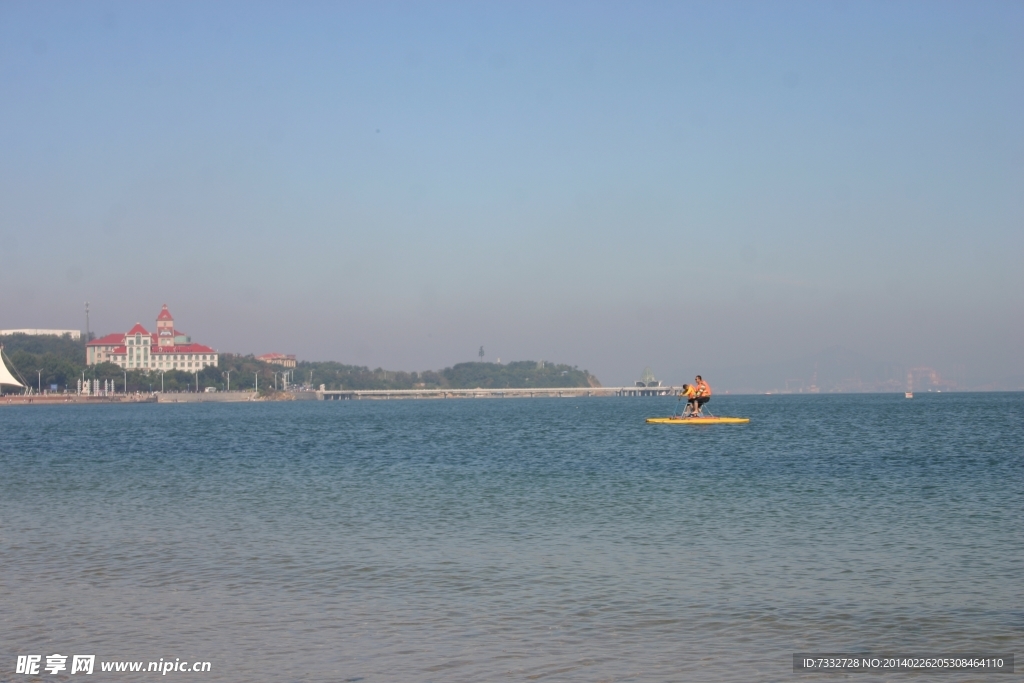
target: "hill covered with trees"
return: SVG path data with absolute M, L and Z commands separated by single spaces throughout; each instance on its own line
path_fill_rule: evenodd
M 540 361 L 519 361 L 506 364 L 475 362 L 460 363 L 439 371 L 413 372 L 397 372 L 331 362 L 300 362 L 296 368 L 295 381 L 308 382 L 312 371 L 312 385 L 317 388 L 323 383 L 328 389 L 343 389 L 366 390 L 433 388 L 441 389 L 492 388 L 551 388 L 596 387 L 601 385 L 595 376 L 574 366 Z

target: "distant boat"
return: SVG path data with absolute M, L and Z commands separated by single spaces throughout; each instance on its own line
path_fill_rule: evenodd
M 914 398 L 913 397 L 913 393 L 912 391 L 909 391 L 905 392 L 905 398 L 910 399 Z

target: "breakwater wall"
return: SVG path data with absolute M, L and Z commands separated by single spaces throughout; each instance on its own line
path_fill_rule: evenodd
M 517 398 L 611 396 L 672 396 L 679 393 L 680 387 L 669 386 L 643 387 L 581 387 L 559 388 L 429 389 L 395 390 L 329 390 L 316 392 L 318 400 L 365 400 L 420 399 L 483 398 Z
M 231 392 L 218 392 L 208 393 L 204 392 L 164 393 L 157 394 L 158 403 L 210 403 L 243 402 L 258 400 L 256 392 L 246 391 L 233 391 Z

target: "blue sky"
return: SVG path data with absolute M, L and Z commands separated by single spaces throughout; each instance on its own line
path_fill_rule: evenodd
M 0 234 L 3 246 L 1 327 L 83 327 L 82 302 L 91 301 L 94 331 L 104 333 L 151 321 L 166 302 L 183 330 L 223 351 L 297 353 L 300 357 L 421 371 L 471 359 L 483 344 L 490 359 L 547 359 L 586 367 L 608 384 L 633 381 L 647 365 L 671 382 L 743 365 L 784 361 L 840 345 L 875 359 L 958 372 L 976 384 L 1024 374 L 1024 3 L 1010 3 L 189 3 L 6 3 L 0 4 Z

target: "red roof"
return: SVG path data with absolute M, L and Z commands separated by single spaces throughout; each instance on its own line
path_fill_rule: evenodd
M 113 333 L 89 342 L 88 342 L 87 346 L 94 346 L 92 345 L 100 346 L 119 345 L 123 344 L 125 333 Z
M 111 354 L 127 354 L 126 337 L 140 334 L 148 337 L 151 348 L 151 354 L 217 354 L 215 350 L 205 345 L 192 343 L 182 345 L 158 346 L 156 335 L 147 331 L 140 323 L 136 323 L 127 333 L 113 333 L 87 343 L 88 346 L 113 346 Z M 174 320 L 164 304 L 157 320 Z M 165 328 L 161 328 L 158 333 L 166 339 L 170 332 Z M 174 336 L 186 336 L 182 332 L 172 329 Z

